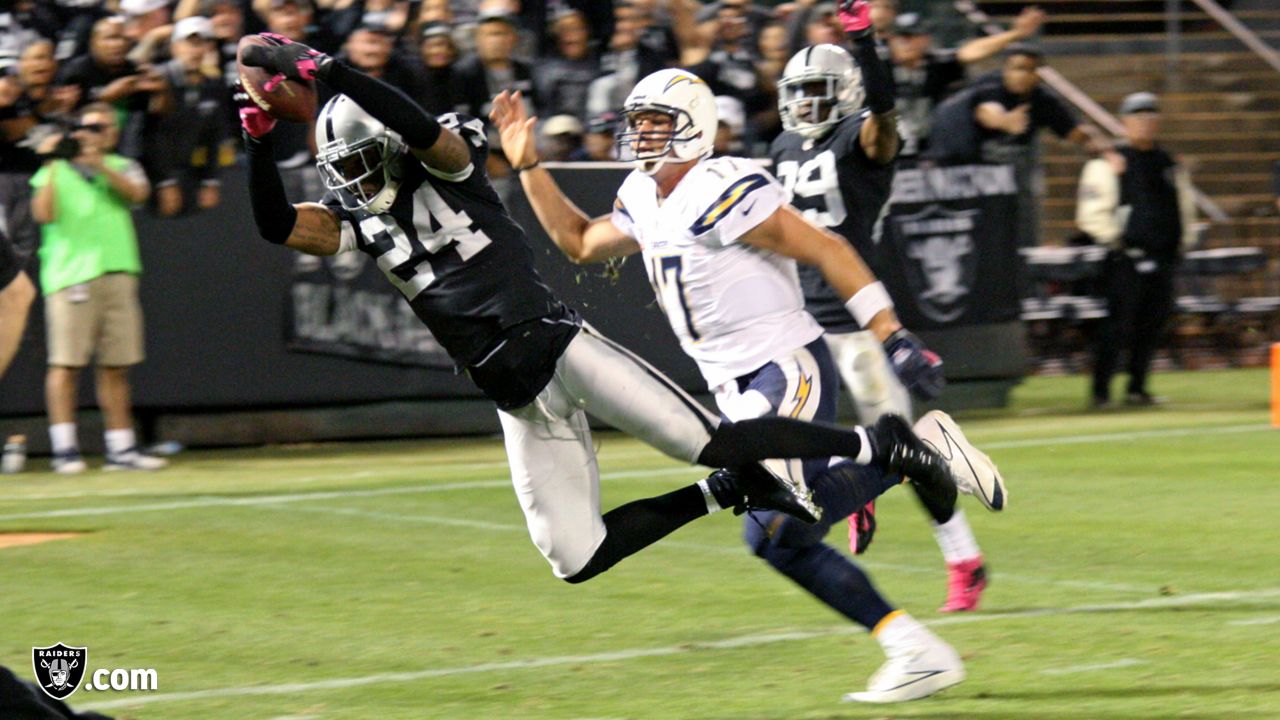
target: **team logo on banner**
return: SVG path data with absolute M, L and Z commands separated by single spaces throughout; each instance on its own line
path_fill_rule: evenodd
M 892 217 L 898 231 L 908 284 L 922 314 L 936 323 L 952 322 L 962 316 L 968 308 L 968 300 L 976 279 L 977 255 L 973 235 L 980 209 L 950 210 L 938 204 L 930 204 L 917 214 Z
M 62 700 L 71 695 L 77 688 L 84 677 L 87 660 L 87 647 L 71 647 L 59 643 L 50 647 L 33 647 L 33 669 L 38 683 L 44 692 L 55 699 Z

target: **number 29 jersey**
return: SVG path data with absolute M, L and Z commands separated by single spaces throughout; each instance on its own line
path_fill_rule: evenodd
M 441 125 L 460 134 L 471 152 L 471 165 L 451 176 L 427 167 L 410 155 L 403 156 L 403 176 L 397 197 L 389 210 L 381 214 L 347 210 L 332 192 L 321 202 L 339 216 L 343 250 L 357 249 L 374 258 L 387 279 L 395 286 L 460 369 L 479 363 L 506 330 L 521 323 L 557 313 L 572 315 L 540 280 L 524 232 L 509 216 L 484 172 L 487 147 L 482 121 L 451 113 L 438 118 Z
M 861 146 L 860 133 L 869 111 L 843 119 L 826 135 L 814 141 L 793 132 L 785 132 L 774 140 L 770 150 L 775 172 L 783 184 L 792 205 L 813 222 L 843 236 L 874 270 L 878 262 L 873 234 L 890 194 L 893 176 L 892 164 L 883 166 L 869 159 Z M 817 268 L 802 266 L 799 271 L 807 308 L 823 327 L 834 332 L 852 332 L 860 329 L 837 294 L 824 280 Z
M 738 241 L 787 202 L 779 182 L 759 165 L 747 159 L 725 157 L 700 161 L 660 203 L 653 178 L 634 170 L 619 188 L 611 219 L 614 225 L 640 245 L 645 268 L 661 306 L 684 351 L 694 359 L 711 389 L 762 367 L 776 357 L 814 341 L 823 331 L 805 311 L 794 260 Z

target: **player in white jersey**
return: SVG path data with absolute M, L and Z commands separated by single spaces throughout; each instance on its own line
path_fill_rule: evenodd
M 542 225 L 564 253 L 578 263 L 641 253 L 661 306 L 685 350 L 696 360 L 726 419 L 737 420 L 775 415 L 831 421 L 839 380 L 817 324 L 805 311 L 796 273 L 796 259 L 819 267 L 861 320 L 887 334 L 902 329 L 875 278 L 848 245 L 791 209 L 778 182 L 755 162 L 736 158 L 709 159 L 717 119 L 713 95 L 700 78 L 681 70 L 662 70 L 643 79 L 633 90 L 623 111 L 628 125 L 619 142 L 636 157 L 637 169 L 623 182 L 611 215 L 590 219 L 564 196 L 549 173 L 540 169 L 531 137 L 535 119 L 526 117 L 519 95 L 499 94 L 491 117 L 502 131 L 503 146 Z M 848 463 L 825 460 L 778 462 L 781 471 L 806 477 L 824 514 L 820 522 L 809 526 L 770 512 L 752 512 L 744 525 L 747 542 L 760 557 L 838 612 L 872 631 L 890 658 L 865 692 L 850 694 L 849 700 L 892 702 L 923 697 L 962 681 L 964 668 L 954 649 L 904 612 L 893 608 L 880 596 L 860 568 L 821 541 L 831 526 L 863 505 L 846 491 L 852 483 L 821 483 L 827 464 L 846 469 Z M 860 465 L 863 483 L 892 487 L 900 478 Z

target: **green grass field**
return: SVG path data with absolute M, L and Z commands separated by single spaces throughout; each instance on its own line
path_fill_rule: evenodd
M 501 442 L 489 438 L 184 453 L 167 472 L 147 475 L 92 472 L 76 479 L 33 472 L 0 479 L 0 531 L 84 531 L 78 538 L 0 550 L 0 662 L 30 679 L 32 645 L 88 645 L 90 668 L 156 668 L 158 693 L 76 692 L 72 705 L 138 719 L 679 718 L 1280 719 L 1280 432 L 1267 428 L 1267 375 L 1259 370 L 1159 375 L 1154 385 L 1172 404 L 1155 410 L 1083 413 L 1083 378 L 1034 379 L 1017 390 L 1013 408 L 960 416 L 968 435 L 999 462 L 1010 488 L 1010 506 L 999 516 L 962 497 L 993 574 L 981 611 L 960 616 L 939 615 L 946 581 L 939 552 L 910 493 L 895 489 L 880 503 L 880 531 L 864 562 L 881 590 L 956 646 L 966 658 L 969 680 L 937 697 L 895 707 L 841 705 L 841 694 L 861 688 L 883 658 L 875 642 L 764 566 L 740 542 L 740 519 L 726 513 L 697 522 L 582 587 L 558 582 L 529 540 L 507 478 Z M 702 475 L 620 435 L 599 435 L 604 506 L 683 485 Z

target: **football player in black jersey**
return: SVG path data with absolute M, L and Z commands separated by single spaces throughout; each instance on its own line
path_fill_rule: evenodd
M 887 208 L 893 175 L 892 165 L 901 144 L 896 130 L 893 86 L 889 71 L 875 49 L 865 0 L 844 1 L 839 12 L 851 50 L 834 45 L 815 45 L 799 51 L 788 63 L 779 84 L 779 109 L 785 131 L 772 144 L 771 157 L 793 205 L 811 219 L 845 238 L 875 267 L 877 226 Z M 902 364 L 913 357 L 901 351 L 898 338 L 877 338 L 862 330 L 833 289 L 810 266 L 799 267 L 807 308 L 823 327 L 840 372 L 865 424 L 889 412 L 912 418 L 910 391 L 929 400 L 942 390 L 941 360 L 931 353 L 926 356 L 935 365 L 933 373 Z M 941 611 L 973 610 L 986 583 L 985 567 L 974 535 L 962 511 L 958 509 L 948 523 L 933 525 L 949 569 L 948 597 Z M 856 553 L 864 540 L 874 506 L 850 518 L 851 544 Z
M 509 217 L 483 171 L 488 148 L 480 121 L 456 115 L 433 117 L 398 90 L 310 48 L 267 34 L 274 44 L 247 48 L 243 62 L 294 79 L 319 79 L 339 94 L 325 105 L 316 123 L 317 163 L 329 191 L 322 203 L 288 204 L 272 157 L 270 132 L 276 121 L 248 101 L 241 106 L 255 222 L 266 240 L 319 256 L 357 250 L 371 256 L 454 360 L 497 405 L 516 491 L 534 542 L 561 579 L 584 582 L 693 519 L 726 507 L 781 510 L 812 521 L 818 513 L 809 488 L 788 484 L 757 463 L 766 458 L 852 457 L 910 477 L 913 489 L 940 517 L 950 516 L 956 489 L 946 462 L 914 436 L 904 419 L 891 417 L 870 428 L 845 429 L 773 417 L 725 424 L 642 360 L 597 333 L 552 294 L 537 275 L 523 231 Z M 730 468 L 672 493 L 631 502 L 601 515 L 596 461 L 585 411 L 685 462 Z M 850 471 L 834 471 L 821 479 L 842 493 L 861 493 L 863 505 L 885 488 L 864 486 Z

